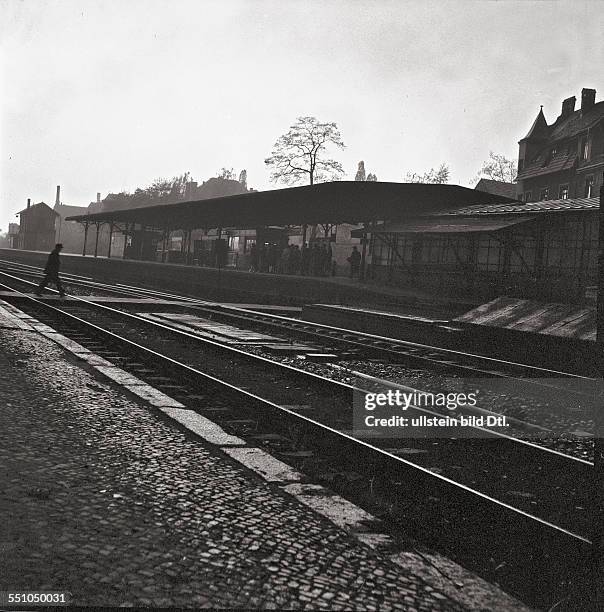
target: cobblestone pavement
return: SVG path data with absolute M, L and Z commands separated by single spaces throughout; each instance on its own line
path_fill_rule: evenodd
M 416 576 L 412 569 L 399 567 L 270 484 L 175 427 L 69 360 L 57 345 L 31 332 L 0 328 L 0 517 L 0 590 L 63 590 L 72 592 L 75 605 L 218 608 L 458 611 L 460 606 Z

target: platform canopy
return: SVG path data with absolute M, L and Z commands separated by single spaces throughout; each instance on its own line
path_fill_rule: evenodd
M 480 233 L 492 233 L 532 221 L 535 217 L 490 218 L 478 217 L 460 217 L 456 218 L 424 219 L 408 222 L 399 222 L 379 224 L 373 227 L 373 231 L 377 233 L 408 234 L 457 234 Z M 362 237 L 364 230 L 355 230 L 350 234 L 354 237 Z
M 86 223 L 135 223 L 150 228 L 186 229 L 235 227 L 241 229 L 280 225 L 355 223 L 368 223 L 378 220 L 398 220 L 414 214 L 471 205 L 487 204 L 513 201 L 508 198 L 454 185 L 418 184 L 374 182 L 340 181 L 299 187 L 255 192 L 210 199 L 190 201 L 72 216 L 66 219 Z

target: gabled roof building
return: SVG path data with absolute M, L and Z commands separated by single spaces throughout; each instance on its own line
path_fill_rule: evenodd
M 27 207 L 16 214 L 20 217 L 19 231 L 15 241 L 15 248 L 29 250 L 36 250 L 49 251 L 55 246 L 56 225 L 56 221 L 58 214 L 44 202 L 31 205 L 28 199 Z
M 527 202 L 554 199 L 583 198 L 595 197 L 603 183 L 604 163 L 604 101 L 596 102 L 596 90 L 583 88 L 580 108 L 575 110 L 576 97 L 566 98 L 562 103 L 561 113 L 553 124 L 548 125 L 542 107 L 527 135 L 519 141 L 518 174 L 517 181 L 518 185 L 517 198 Z

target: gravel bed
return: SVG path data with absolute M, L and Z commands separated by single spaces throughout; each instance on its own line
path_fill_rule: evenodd
M 416 389 L 435 392 L 439 391 L 460 392 L 479 389 L 479 407 L 543 428 L 550 431 L 539 431 L 511 425 L 506 433 L 516 437 L 528 440 L 549 449 L 592 462 L 594 455 L 593 441 L 594 421 L 592 417 L 592 408 L 577 406 L 569 407 L 563 398 L 555 398 L 548 393 L 550 401 L 544 402 L 542 398 L 494 391 L 489 387 L 501 387 L 500 380 L 481 385 L 478 379 L 467 380 L 462 377 L 449 376 L 405 366 L 377 362 L 348 360 L 322 364 L 299 358 L 274 356 L 256 347 L 241 347 L 246 351 L 344 383 L 370 389 L 372 385 L 353 373 L 357 372 Z M 452 414 L 445 409 L 441 409 L 443 415 Z
M 420 439 L 371 440 L 374 444 L 383 446 L 395 454 L 401 453 L 408 460 L 486 493 L 553 522 L 581 532 L 590 521 L 585 509 L 588 505 L 584 483 L 586 466 L 566 464 L 570 461 L 541 453 L 505 440 L 459 439 L 440 438 L 436 440 Z M 95 323 L 112 328 L 120 337 L 128 338 L 236 385 L 246 386 L 248 390 L 281 405 L 299 405 L 311 407 L 313 418 L 341 430 L 350 430 L 352 426 L 352 392 L 326 383 L 311 384 L 294 373 L 286 374 L 276 366 L 272 370 L 270 364 L 250 362 L 243 356 L 223 354 L 220 350 L 149 328 L 147 324 L 130 321 L 115 322 L 104 313 L 95 312 L 90 314 Z M 234 434 L 247 436 L 246 425 L 232 424 Z M 322 374 L 326 366 L 307 362 L 303 366 Z M 178 400 L 195 408 L 184 393 Z

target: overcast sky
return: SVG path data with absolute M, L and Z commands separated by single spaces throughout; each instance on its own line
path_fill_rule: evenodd
M 446 161 L 451 167 L 451 182 L 467 185 L 492 150 L 516 159 L 518 140 L 526 134 L 542 103 L 549 123 L 559 114 L 562 98 L 579 95 L 582 87 L 597 88 L 597 100 L 604 98 L 604 1 L 447 1 L 323 0 L 195 0 L 0 0 L 1 106 L 0 228 L 5 229 L 29 198 L 53 204 L 56 185 L 61 185 L 64 204 L 87 205 L 97 194 L 145 187 L 157 177 L 169 178 L 189 170 L 200 183 L 224 167 L 248 170 L 248 184 L 257 189 L 273 189 L 264 161 L 276 139 L 302 114 L 337 123 L 347 148 L 336 155 L 352 180 L 359 160 L 383 181 L 402 181 L 406 171 L 421 173 Z

